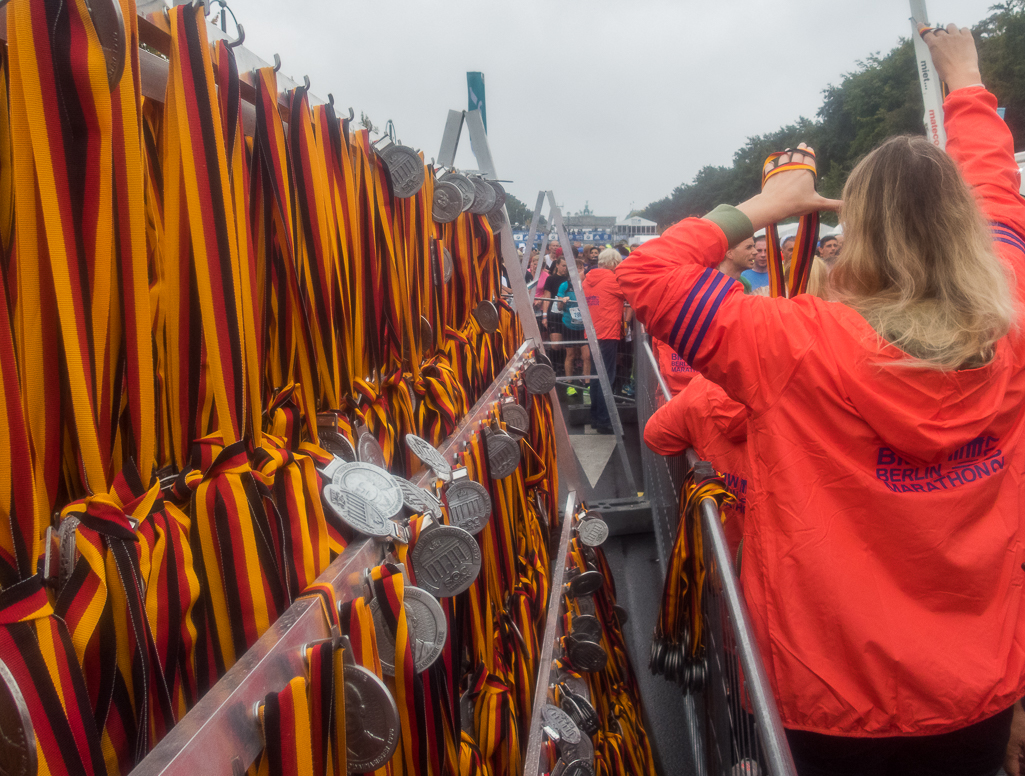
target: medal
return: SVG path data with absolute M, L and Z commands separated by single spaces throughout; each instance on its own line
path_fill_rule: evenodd
M 514 402 L 505 402 L 500 407 L 500 412 L 502 420 L 506 425 L 508 433 L 522 438 L 528 433 L 530 420 L 528 411 L 518 403 Z
M 332 476 L 333 485 L 356 494 L 370 502 L 387 518 L 394 518 L 400 513 L 403 503 L 403 496 L 401 488 L 392 476 L 386 470 L 368 463 L 357 462 L 344 465 L 335 470 Z
M 467 590 L 478 576 L 481 566 L 481 555 L 479 546 L 473 536 L 463 529 L 453 526 L 436 525 L 422 532 L 416 544 L 410 553 L 410 558 L 418 585 L 438 597 L 452 597 Z
M 382 469 L 387 469 L 387 464 L 381 446 L 375 437 L 363 426 L 359 432 L 357 442 L 357 448 L 359 461 L 379 467 Z
M 414 657 L 414 668 L 417 673 L 424 671 L 439 657 L 444 647 L 447 634 L 447 623 L 444 612 L 439 602 L 427 592 L 417 587 L 406 586 L 404 590 L 404 606 Z M 395 676 L 395 636 L 387 625 L 379 603 L 376 598 L 368 605 L 374 619 L 379 655 L 384 673 L 390 676 Z
M 490 495 L 484 486 L 472 480 L 466 479 L 461 479 L 451 483 L 446 489 L 445 494 L 448 505 L 449 520 L 451 524 L 463 529 L 472 534 L 477 534 L 486 526 L 492 513 L 492 505 Z
M 443 275 L 444 283 L 447 284 L 451 281 L 454 273 L 454 262 L 451 254 L 447 248 L 443 247 Z
M 467 177 L 459 173 L 453 172 L 447 172 L 439 179 L 443 182 L 450 182 L 458 188 L 462 198 L 461 212 L 465 212 L 470 209 L 474 201 L 475 193 L 475 187 L 472 181 Z
M 336 484 L 332 483 L 325 486 L 323 490 L 325 501 L 333 513 L 349 527 L 361 534 L 378 538 L 384 538 L 391 535 L 391 523 L 383 513 L 371 502 L 356 493 L 348 491 Z
M 577 527 L 578 536 L 583 544 L 590 547 L 595 547 L 599 546 L 605 542 L 609 535 L 609 529 L 604 520 L 597 516 L 585 516 L 585 518 L 580 520 Z M 597 513 L 588 513 L 588 515 L 597 515 Z
M 584 640 L 578 640 L 571 636 L 566 639 L 567 654 L 575 667 L 583 671 L 591 673 L 603 670 L 607 663 L 608 656 L 603 647 L 595 642 Z
M 463 198 L 459 188 L 452 181 L 440 180 L 435 183 L 432 204 L 432 219 L 438 223 L 449 223 L 455 220 L 463 210 Z
M 503 186 L 496 181 L 487 181 L 495 193 L 496 199 L 490 213 L 501 212 L 506 202 L 507 196 Z
M 425 172 L 424 164 L 415 150 L 406 146 L 391 143 L 383 148 L 377 150 L 378 155 L 383 159 L 385 168 L 394 196 L 398 198 L 408 198 L 414 196 L 424 184 Z
M 554 370 L 551 365 L 540 363 L 534 363 L 527 367 L 524 372 L 523 377 L 524 384 L 530 394 L 539 395 L 547 394 L 556 385 L 556 375 Z
M 585 615 L 581 614 L 573 618 L 571 622 L 571 632 L 573 636 L 589 641 L 599 642 L 603 631 L 600 622 L 594 615 Z
M 604 578 L 600 572 L 591 570 L 580 574 L 574 577 L 568 584 L 568 594 L 570 598 L 577 598 L 581 596 L 591 595 L 601 589 L 604 584 Z
M 397 707 L 392 696 L 382 681 L 369 670 L 360 665 L 344 664 L 347 774 L 370 773 L 382 767 L 392 756 L 398 743 L 400 726 Z
M 496 199 L 495 190 L 490 186 L 488 182 L 481 177 L 476 176 L 471 179 L 474 190 L 474 199 L 470 208 L 471 213 L 477 215 L 485 215 L 494 207 Z
M 486 435 L 486 448 L 490 473 L 492 478 L 498 480 L 504 479 L 514 473 L 519 466 L 521 455 L 518 442 L 504 432 L 491 432 Z
M 406 435 L 405 440 L 407 446 L 414 455 L 425 465 L 432 470 L 438 478 L 448 481 L 452 476 L 452 467 L 442 456 L 438 450 L 425 440 L 411 433 Z
M 498 329 L 500 321 L 499 315 L 497 309 L 493 303 L 487 300 L 483 300 L 477 304 L 473 312 L 474 317 L 480 326 L 486 333 L 491 334 L 495 333 Z
M 554 738 L 559 742 L 564 742 L 572 745 L 580 742 L 582 733 L 570 716 L 560 708 L 549 703 L 542 710 L 542 719 L 546 727 L 554 734 Z
M 0 771 L 6 776 L 35 776 L 38 768 L 36 741 L 28 707 L 11 671 L 0 660 Z
M 436 520 L 440 520 L 442 516 L 441 502 L 428 490 L 418 487 L 403 478 L 392 477 L 399 485 L 402 492 L 404 506 L 411 512 L 417 514 L 429 514 Z

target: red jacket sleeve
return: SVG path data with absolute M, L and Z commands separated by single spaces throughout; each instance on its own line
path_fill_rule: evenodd
M 1020 194 L 1020 173 L 1014 156 L 1012 136 L 1006 124 L 996 112 L 997 102 L 996 97 L 980 86 L 959 89 L 950 93 L 944 103 L 945 127 L 948 133 L 947 151 L 959 166 L 965 179 L 973 188 L 984 216 L 991 222 L 998 253 L 1013 270 L 1016 278 L 1019 299 L 1025 298 L 1025 202 Z
M 728 244 L 719 226 L 708 220 L 689 218 L 668 229 L 660 238 L 645 242 L 617 267 L 617 277 L 638 318 L 653 336 L 664 341 L 695 369 L 722 387 L 728 395 L 759 413 L 778 399 L 806 353 L 812 348 L 820 330 L 815 304 L 823 302 L 803 295 L 793 300 L 744 295 L 741 284 L 712 268 L 722 260 Z
M 693 430 L 688 427 L 687 398 L 681 393 L 656 411 L 648 420 L 644 429 L 644 441 L 651 450 L 660 455 L 669 456 L 681 454 L 692 445 Z

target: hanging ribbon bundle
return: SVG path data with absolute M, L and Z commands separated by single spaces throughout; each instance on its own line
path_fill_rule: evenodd
M 801 217 L 791 257 L 782 256 L 776 223 L 766 227 L 766 244 L 768 264 L 770 295 L 774 297 L 792 297 L 805 292 L 814 260 L 819 228 L 819 215 L 817 211 Z M 766 161 L 761 184 L 763 188 L 768 180 L 777 173 L 796 170 L 806 170 L 816 175 L 815 163 L 792 162 L 775 165 L 780 157 L 795 153 L 790 149 L 768 155 Z M 814 158 L 814 152 L 809 149 L 800 149 L 800 153 Z
M 725 485 L 708 464 L 698 464 L 688 474 L 681 491 L 680 519 L 665 581 L 659 617 L 654 630 L 649 666 L 653 674 L 664 674 L 668 680 L 681 684 L 686 692 L 701 690 L 705 679 L 702 600 L 705 574 L 700 506 L 705 499 L 714 499 L 722 516 L 723 506 L 735 503 L 735 497 L 726 490 Z

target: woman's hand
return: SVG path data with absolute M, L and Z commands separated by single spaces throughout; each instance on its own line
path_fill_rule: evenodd
M 767 180 L 761 193 L 737 206 L 751 221 L 756 232 L 769 224 L 794 216 L 801 216 L 814 211 L 838 211 L 842 202 L 824 198 L 815 191 L 815 177 L 809 170 L 793 170 L 777 173 Z M 770 164 L 777 166 L 793 161 L 815 165 L 815 158 L 810 154 L 802 153 L 802 149 L 812 150 L 802 142 L 795 151 L 781 156 L 773 162 L 766 165 L 764 172 L 770 170 Z
M 945 82 L 951 91 L 967 86 L 976 85 L 982 82 L 979 66 L 978 54 L 973 36 L 968 28 L 958 29 L 953 23 L 945 29 L 932 29 L 924 31 L 922 35 L 930 51 L 939 78 Z

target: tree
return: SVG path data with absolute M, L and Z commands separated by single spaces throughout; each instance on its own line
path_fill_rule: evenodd
M 642 215 L 657 222 L 660 230 L 689 215 L 702 215 L 720 203 L 738 203 L 758 192 L 762 165 L 768 153 L 805 142 L 815 148 L 819 173 L 818 189 L 826 197 L 839 198 L 848 175 L 862 157 L 886 139 L 898 134 L 923 134 L 922 118 L 923 108 L 912 42 L 903 38 L 885 57 L 875 53 L 858 62 L 856 70 L 843 76 L 840 84 L 826 88 L 815 122 L 805 118 L 769 134 L 752 137 L 734 155 L 732 167 L 705 167 L 696 174 L 692 182 L 678 186 L 669 196 L 649 204 Z M 1025 139 L 1025 0 L 1007 0 L 991 8 L 992 14 L 975 27 L 983 79 L 1005 110 L 1005 119 L 1019 148 Z M 836 224 L 836 214 L 823 213 L 824 223 Z
M 508 192 L 506 198 L 506 206 L 511 224 L 513 228 L 528 228 L 533 216 L 533 210 L 517 198 Z M 543 216 L 542 216 L 539 222 L 539 227 L 547 225 Z

